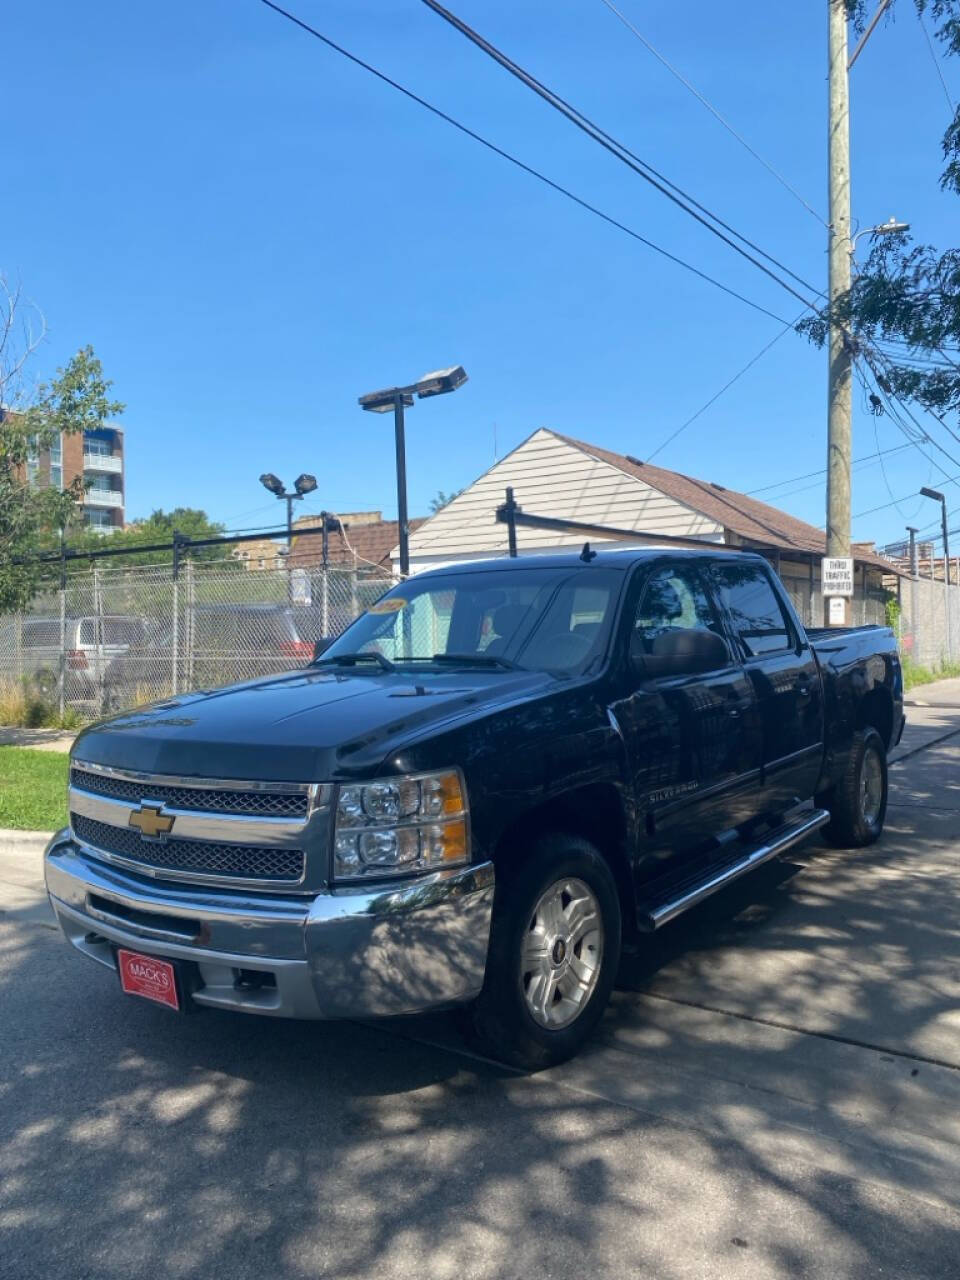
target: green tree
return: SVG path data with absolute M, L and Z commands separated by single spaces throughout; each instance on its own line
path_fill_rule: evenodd
M 464 491 L 461 489 L 449 493 L 439 490 L 434 498 L 430 500 L 430 508 L 431 514 L 435 514 L 448 505 Z
M 148 518 L 134 522 L 105 539 L 104 535 L 94 530 L 79 530 L 69 535 L 69 546 L 72 551 L 96 551 L 108 548 L 131 547 L 131 553 L 112 560 L 113 564 L 123 567 L 150 564 L 170 563 L 172 551 L 148 552 L 136 552 L 138 546 L 163 543 L 172 543 L 174 532 L 196 539 L 220 536 L 224 531 L 225 525 L 213 522 L 203 510 L 177 506 L 169 512 L 156 508 Z M 192 558 L 200 560 L 223 559 L 230 549 L 222 546 L 193 549 L 188 552 Z
M 25 369 L 41 338 L 23 319 L 20 296 L 0 282 L 0 612 L 22 608 L 40 588 L 50 570 L 36 564 L 17 564 L 16 559 L 57 545 L 59 530 L 71 526 L 83 495 L 82 481 L 63 491 L 32 486 L 29 481 L 30 461 L 59 437 L 103 426 L 106 420 L 120 414 L 125 406 L 109 397 L 111 382 L 104 378 L 101 364 L 90 345 L 79 350 L 51 381 L 29 390 Z
M 826 342 L 832 318 L 846 330 L 855 360 L 869 386 L 872 382 L 871 402 L 876 410 L 900 413 L 894 401 L 916 405 L 934 415 L 953 433 L 946 420 L 960 415 L 960 250 L 951 247 L 941 252 L 931 245 L 915 244 L 906 233 L 876 238 L 866 262 L 859 267 L 851 290 L 834 305 L 801 322 L 798 328 L 821 346 Z M 950 57 L 960 55 L 960 0 L 911 0 L 921 21 L 932 18 L 935 38 Z M 941 141 L 945 166 L 940 177 L 941 188 L 960 196 L 960 105 L 955 110 Z M 875 7 L 864 0 L 845 0 L 854 25 L 861 28 Z

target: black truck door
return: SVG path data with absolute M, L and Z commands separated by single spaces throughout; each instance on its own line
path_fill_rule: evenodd
M 629 614 L 628 695 L 611 706 L 626 740 L 637 812 L 640 848 L 656 862 L 669 856 L 691 854 L 757 811 L 760 780 L 760 741 L 759 714 L 753 687 L 724 637 L 724 630 L 698 567 L 691 561 L 677 561 L 653 569 Z M 653 872 L 649 858 L 645 857 L 641 875 Z
M 742 563 L 717 563 L 712 570 L 719 597 L 740 646 L 745 671 L 754 688 L 761 710 L 763 745 L 763 810 L 782 813 L 797 801 L 811 798 L 820 769 L 823 745 L 823 711 L 820 673 L 809 642 L 773 583 L 771 570 L 764 564 L 746 560 Z

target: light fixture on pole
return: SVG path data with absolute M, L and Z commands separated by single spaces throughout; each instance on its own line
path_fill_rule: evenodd
M 292 517 L 293 503 L 304 498 L 307 494 L 317 489 L 317 482 L 315 476 L 305 473 L 301 473 L 294 482 L 294 491 L 289 493 L 278 477 L 272 473 L 264 473 L 259 478 L 262 485 L 277 498 L 285 500 L 287 511 L 287 544 L 288 551 L 292 541 Z
M 910 223 L 898 221 L 892 214 L 887 222 L 859 230 L 851 239 L 850 250 L 851 258 L 855 253 L 857 242 L 862 235 L 869 234 L 875 236 L 883 236 L 893 234 L 904 233 L 910 230 Z
M 940 503 L 941 507 L 942 533 L 944 548 L 944 592 L 945 614 L 945 633 L 947 654 L 948 660 L 952 660 L 952 643 L 949 588 L 950 584 L 950 564 L 948 534 L 948 524 L 947 507 L 945 495 L 941 492 L 928 487 L 922 487 L 919 495 Z
M 407 501 L 404 410 L 413 406 L 415 396 L 422 399 L 455 391 L 469 379 L 462 365 L 458 365 L 426 374 L 413 384 L 385 389 L 360 396 L 358 402 L 365 411 L 384 413 L 392 410 L 394 414 L 395 434 L 400 572 L 404 578 L 409 574 L 409 531 Z

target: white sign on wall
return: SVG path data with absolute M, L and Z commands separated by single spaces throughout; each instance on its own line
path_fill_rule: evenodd
M 845 600 L 841 597 L 834 597 L 829 599 L 829 625 L 843 625 L 845 621 Z
M 825 597 L 852 597 L 854 593 L 854 560 L 850 557 L 824 557 L 821 562 L 821 570 L 822 592 Z

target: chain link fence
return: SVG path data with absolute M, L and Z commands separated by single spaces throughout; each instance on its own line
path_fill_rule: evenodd
M 388 572 L 321 567 L 248 571 L 233 561 L 197 562 L 187 559 L 175 575 L 172 564 L 131 567 L 95 567 L 67 576 L 65 588 L 38 595 L 27 613 L 0 616 L 0 694 L 24 692 L 63 714 L 69 707 L 87 720 L 197 688 L 209 688 L 294 669 L 311 660 L 317 639 L 337 636 L 393 583 Z

